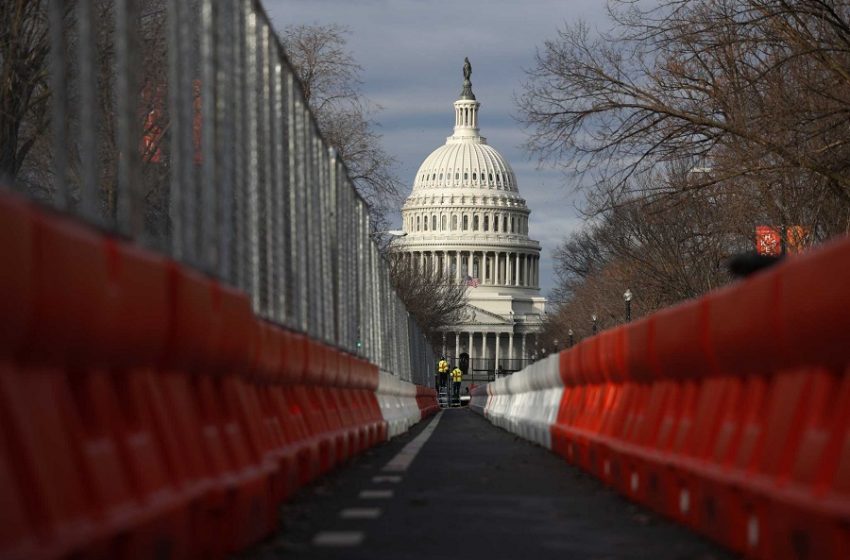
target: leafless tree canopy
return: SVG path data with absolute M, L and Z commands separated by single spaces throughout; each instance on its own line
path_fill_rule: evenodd
M 440 328 L 456 324 L 460 321 L 460 314 L 467 301 L 466 295 L 467 287 L 463 284 L 446 277 L 430 267 L 419 267 L 407 260 L 402 255 L 389 252 L 389 256 L 391 282 L 397 293 L 422 330 L 433 344 L 438 344 L 441 339 L 438 332 Z
M 586 333 L 591 327 L 590 315 L 596 313 L 602 326 L 624 320 L 623 290 L 629 286 L 635 294 L 633 314 L 640 314 L 701 293 L 729 279 L 722 266 L 729 255 L 752 247 L 755 225 L 800 226 L 805 232 L 807 245 L 850 231 L 850 3 L 846 0 L 662 0 L 651 7 L 631 0 L 610 0 L 610 30 L 600 35 L 581 23 L 566 26 L 542 46 L 519 101 L 520 116 L 529 129 L 528 150 L 542 160 L 585 175 L 587 227 L 564 241 L 555 256 L 560 282 L 554 298 L 563 303 L 550 328 Z
M 26 0 L 11 0 L 0 4 L 0 174 L 8 179 L 15 177 L 38 139 L 42 136 L 48 124 L 49 111 L 49 94 L 48 75 L 46 63 L 49 50 L 46 3 Z
M 540 50 L 520 102 L 522 117 L 531 129 L 530 149 L 540 157 L 562 160 L 583 170 L 601 169 L 621 187 L 635 174 L 663 161 L 679 160 L 687 156 L 710 164 L 715 173 L 711 182 L 781 172 L 805 173 L 845 203 L 850 199 L 850 132 L 845 124 L 850 116 L 850 5 L 844 0 L 665 0 L 649 11 L 640 11 L 636 3 L 622 0 L 612 3 L 613 32 L 596 36 L 583 24 L 565 27 Z M 726 159 L 735 165 L 721 166 Z
M 360 73 L 362 69 L 347 49 L 347 28 L 334 24 L 324 25 L 294 25 L 284 28 L 281 38 L 290 61 L 301 80 L 305 95 L 318 121 L 324 138 L 335 147 L 348 168 L 349 176 L 369 206 L 375 229 L 386 229 L 388 212 L 396 208 L 400 201 L 399 182 L 394 169 L 396 162 L 382 147 L 373 116 L 377 109 L 361 92 Z

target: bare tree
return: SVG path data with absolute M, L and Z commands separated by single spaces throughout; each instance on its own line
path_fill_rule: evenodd
M 850 97 L 850 7 L 845 0 L 666 0 L 642 12 L 634 2 L 614 0 L 611 12 L 614 29 L 595 37 L 584 24 L 566 27 L 542 47 L 519 102 L 521 117 L 531 130 L 528 148 L 542 159 L 550 159 L 584 171 L 596 169 L 608 184 L 625 190 L 631 177 L 652 168 L 655 164 L 688 158 L 713 170 L 700 185 L 747 181 L 770 185 L 766 193 L 779 200 L 782 183 L 767 178 L 781 176 L 807 183 L 820 200 L 822 190 L 830 194 L 826 202 L 846 209 L 850 204 Z M 667 194 L 661 188 L 651 194 Z
M 16 177 L 33 147 L 46 131 L 49 124 L 49 105 L 50 93 L 48 81 L 47 59 L 50 49 L 47 20 L 47 3 L 43 1 L 27 0 L 12 0 L 0 3 L 0 175 L 8 180 Z
M 466 296 L 467 288 L 463 283 L 456 282 L 430 267 L 420 267 L 404 258 L 404 254 L 389 252 L 389 268 L 391 281 L 396 292 L 427 337 L 435 345 L 440 338 L 439 329 L 458 323 L 467 300 Z
M 317 119 L 321 131 L 326 140 L 336 148 L 356 188 L 369 206 L 374 226 L 378 229 L 386 229 L 388 212 L 397 207 L 400 201 L 399 182 L 394 169 L 396 162 L 381 146 L 381 137 L 376 130 L 378 126 L 373 117 L 377 108 L 362 94 L 360 78 L 361 69 L 347 49 L 347 28 L 334 24 L 324 25 L 294 25 L 283 28 L 281 39 L 290 61 L 300 79 L 305 96 Z

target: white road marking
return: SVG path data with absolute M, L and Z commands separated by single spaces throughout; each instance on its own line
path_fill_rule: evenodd
M 371 479 L 373 483 L 382 483 L 386 482 L 391 483 L 398 483 L 402 481 L 402 477 L 397 475 L 381 475 L 379 476 L 375 476 Z
M 416 438 L 411 441 L 394 457 L 381 469 L 386 472 L 403 472 L 407 470 L 421 449 L 432 435 L 441 418 L 443 411 L 440 411 Z
M 388 499 L 393 497 L 393 490 L 364 490 L 359 493 L 359 498 L 364 499 Z
M 360 545 L 364 539 L 364 533 L 360 531 L 323 531 L 316 534 L 313 539 L 313 545 L 325 547 L 348 547 Z
M 348 508 L 341 510 L 339 516 L 344 519 L 375 519 L 379 518 L 383 511 L 379 508 Z

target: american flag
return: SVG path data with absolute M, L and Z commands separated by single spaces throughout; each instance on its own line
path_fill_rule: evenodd
M 468 275 L 466 277 L 466 285 L 473 288 L 477 288 L 480 284 L 480 282 L 478 278 L 474 278 Z

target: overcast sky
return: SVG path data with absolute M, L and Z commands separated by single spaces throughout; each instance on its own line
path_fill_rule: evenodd
M 576 198 L 571 181 L 554 169 L 540 169 L 521 148 L 526 133 L 514 119 L 516 112 L 513 100 L 526 78 L 524 71 L 533 66 L 534 50 L 568 21 L 585 20 L 593 27 L 606 28 L 605 0 L 263 0 L 276 28 L 292 24 L 337 23 L 349 27 L 349 48 L 363 70 L 364 93 L 383 109 L 375 116 L 381 127 L 385 149 L 399 161 L 398 174 L 406 186 L 405 196 L 409 195 L 415 174 L 421 162 L 451 134 L 454 123 L 453 102 L 460 96 L 464 56 L 470 57 L 473 89 L 481 106 L 479 116 L 482 135 L 507 158 L 516 173 L 520 192 L 531 210 L 530 236 L 542 243 L 541 284 L 544 295 L 553 287 L 551 252 L 562 238 L 581 223 L 574 206 Z

